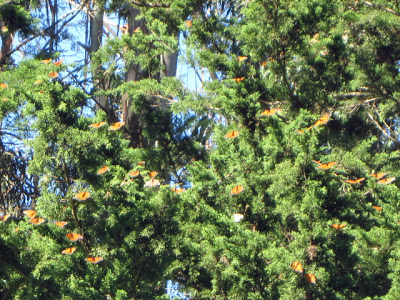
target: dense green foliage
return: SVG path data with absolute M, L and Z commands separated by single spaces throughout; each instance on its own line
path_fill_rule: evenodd
M 165 283 L 172 279 L 192 299 L 399 299 L 400 221 L 399 190 L 400 164 L 399 115 L 400 1 L 335 1 L 321 0 L 187 1 L 171 0 L 160 2 L 104 3 L 107 12 L 117 12 L 125 21 L 133 7 L 138 9 L 145 26 L 135 32 L 107 39 L 96 53 L 91 53 L 91 83 L 98 85 L 88 93 L 86 66 L 76 67 L 78 62 L 71 61 L 56 65 L 42 61 L 44 52 L 54 59 L 61 54 L 50 48 L 12 65 L 2 65 L 0 99 L 0 173 L 0 294 L 2 299 L 166 299 Z M 203 81 L 201 90 L 195 92 L 181 79 L 163 76 L 163 55 L 175 52 L 180 48 L 182 60 L 197 70 L 206 70 L 211 78 Z M 34 21 L 34 5 L 31 17 L 21 13 L 18 2 L 0 5 L 0 20 L 6 24 L 13 21 L 2 14 L 9 5 L 20 16 L 14 25 L 6 25 L 28 36 Z M 138 137 L 127 126 L 111 131 L 114 122 L 120 121 L 124 98 L 129 99 L 130 110 L 137 118 L 142 146 L 134 142 Z M 8 145 L 9 140 L 17 137 L 24 140 L 25 159 L 29 169 L 8 170 L 7 166 L 22 161 L 17 150 Z M 34 209 L 45 222 L 35 226 L 23 210 Z M 13 179 L 35 191 L 25 194 L 13 189 Z M 139 68 L 137 80 L 126 80 L 133 64 Z M 83 239 L 73 242 L 66 238 L 66 233 L 80 233 Z M 106 106 L 93 109 L 97 97 L 106 97 Z M 72 255 L 61 254 L 68 247 L 77 247 Z M 96 265 L 87 261 L 87 257 L 102 257 Z M 89 199 L 79 200 L 81 192 L 90 192 Z M 67 225 L 62 228 L 53 223 L 67 220 Z M 293 268 L 299 262 L 303 269 L 300 273 Z M 110 167 L 103 173 L 98 171 L 104 166 Z

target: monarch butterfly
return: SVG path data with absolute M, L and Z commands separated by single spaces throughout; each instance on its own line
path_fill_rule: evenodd
M 373 208 L 378 211 L 382 211 L 382 207 L 372 205 L 372 209 Z
M 8 87 L 6 84 L 2 83 L 0 85 L 1 89 L 2 87 L 3 89 Z
M 65 221 L 57 221 L 59 222 L 54 222 L 56 223 L 54 224 L 60 228 L 66 227 L 65 226 L 69 223 Z
M 358 184 L 365 180 L 365 178 L 358 178 L 360 179 L 352 180 L 345 180 L 346 183 L 354 184 Z
M 244 187 L 240 185 L 236 185 L 238 186 L 234 186 L 231 191 L 230 194 L 231 195 L 236 195 L 242 193 L 244 191 Z
M 68 233 L 66 236 L 66 238 L 73 242 L 75 242 L 79 240 L 82 240 L 83 238 L 84 237 L 80 234 L 76 233 Z
M 41 63 L 48 64 L 52 61 L 51 57 L 50 59 L 46 59 L 41 61 Z
M 75 195 L 73 198 L 79 201 L 83 201 L 87 200 L 91 196 L 89 192 L 83 191 L 85 192 L 81 192 Z
M 377 182 L 377 184 L 384 185 L 390 184 L 391 183 L 396 180 L 396 177 L 389 177 L 391 178 L 382 179 Z
M 116 122 L 110 125 L 112 126 L 108 129 L 111 131 L 117 130 L 121 128 L 121 127 L 125 125 L 125 122 Z
M 347 226 L 347 224 L 333 224 L 330 226 L 336 230 L 338 230 L 338 231 Z
M 97 129 L 105 125 L 107 123 L 103 121 L 101 122 L 94 123 L 89 125 L 89 127 Z
M 234 78 L 232 79 L 236 82 L 240 82 L 244 80 L 246 78 L 244 77 L 240 77 L 238 78 Z
M 138 27 L 132 32 L 137 33 L 141 31 L 141 29 L 142 28 Z
M 318 164 L 319 165 L 318 168 L 321 169 L 327 170 L 328 169 L 332 167 L 338 163 L 336 162 L 332 162 L 326 163 L 324 164 L 319 161 L 315 160 L 311 160 L 314 162 Z
M 316 284 L 316 277 L 313 273 L 309 273 L 305 275 L 307 281 L 311 283 L 312 284 Z
M 139 165 L 143 167 L 145 166 L 145 161 L 140 161 L 136 163 L 138 164 L 136 165 Z
M 171 190 L 176 193 L 179 194 L 185 191 L 185 189 L 181 188 L 172 188 Z
M 297 261 L 294 261 L 291 265 L 291 267 L 294 271 L 299 273 L 303 273 L 304 269 L 303 271 L 303 267 L 301 263 Z
M 299 134 L 303 134 L 304 132 L 304 130 L 298 130 L 297 133 Z
M 156 171 L 151 171 L 149 174 L 150 177 L 153 178 L 159 173 Z
M 331 168 L 338 163 L 336 162 L 328 162 L 330 163 L 326 163 L 322 164 L 322 163 L 317 167 L 320 169 L 327 170 Z
M 50 72 L 48 76 L 51 78 L 55 78 L 59 76 L 60 75 L 56 72 Z
M 313 126 L 316 127 L 320 125 L 322 125 L 327 124 L 330 116 L 329 114 L 326 114 L 324 115 L 317 120 Z
M 53 63 L 55 64 L 53 65 L 60 66 L 61 66 L 62 62 L 63 64 L 64 59 L 62 59 Z
M 227 138 L 231 138 L 231 139 L 235 138 L 239 135 L 239 131 L 234 130 L 234 131 L 229 132 L 224 136 Z
M 248 57 L 246 56 L 238 56 L 238 61 L 241 62 L 247 60 Z
M 381 173 L 371 174 L 371 176 L 372 176 L 378 180 L 379 180 L 386 176 L 387 174 L 387 172 L 379 172 Z
M 187 27 L 191 27 L 193 23 L 192 20 L 187 20 L 185 23 Z
M 263 62 L 261 62 L 260 65 L 262 66 L 266 66 L 267 64 L 267 62 L 265 61 Z
M 269 116 L 273 115 L 279 111 L 281 110 L 277 108 L 276 109 L 272 109 L 266 110 L 261 113 L 262 116 Z
M 10 214 L 6 214 L 2 216 L 0 216 L 0 221 L 5 222 L 10 216 Z
M 136 178 L 140 175 L 140 171 L 132 171 L 127 174 L 132 178 Z
M 85 258 L 85 260 L 91 263 L 96 264 L 102 261 L 103 261 L 103 257 L 89 257 Z
M 36 215 L 36 211 L 34 210 L 24 210 L 23 213 L 24 214 L 29 218 L 34 218 Z
M 101 175 L 109 171 L 110 170 L 109 166 L 104 166 L 100 168 L 97 173 L 99 175 Z
M 240 222 L 244 217 L 244 215 L 239 213 L 235 213 L 234 216 L 234 221 L 236 222 Z
M 71 248 L 67 248 L 63 250 L 62 250 L 61 254 L 62 252 L 62 254 L 71 255 L 75 252 L 77 248 L 75 247 L 69 247 Z
M 29 221 L 29 222 L 35 225 L 39 225 L 45 222 L 45 219 L 43 218 L 32 218 L 27 220 Z
M 155 187 L 160 185 L 160 184 L 159 180 L 158 180 L 154 178 L 150 179 L 149 181 L 145 182 L 144 187 Z

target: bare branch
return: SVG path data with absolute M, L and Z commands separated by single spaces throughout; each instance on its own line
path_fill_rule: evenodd
M 398 16 L 400 15 L 391 9 L 382 5 L 377 5 L 372 3 L 368 1 L 361 1 L 365 4 L 371 7 L 385 10 L 386 11 L 397 16 Z
M 368 114 L 368 118 L 374 123 L 376 128 L 383 134 L 383 136 L 393 141 L 394 143 L 399 144 L 400 144 L 400 142 L 387 133 L 385 129 L 381 127 L 381 126 L 378 121 L 374 119 L 372 115 L 369 112 Z

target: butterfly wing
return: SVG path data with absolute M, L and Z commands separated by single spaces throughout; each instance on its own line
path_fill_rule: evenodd
M 292 263 L 291 266 L 293 270 L 299 273 L 303 273 L 303 271 L 304 271 L 301 263 L 297 261 L 296 261 Z

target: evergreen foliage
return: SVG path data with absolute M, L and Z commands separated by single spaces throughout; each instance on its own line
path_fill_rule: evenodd
M 144 23 L 138 31 L 107 39 L 96 53 L 90 53 L 91 69 L 78 65 L 77 61 L 54 64 L 56 60 L 40 61 L 45 52 L 51 57 L 61 57 L 53 36 L 44 36 L 55 45 L 11 65 L 2 64 L 0 98 L 1 125 L 0 130 L 0 297 L 5 299 L 166 299 L 166 281 L 174 280 L 189 299 L 395 299 L 399 297 L 399 182 L 399 103 L 400 5 L 395 1 L 312 1 L 308 0 L 178 1 L 149 2 L 141 1 L 100 3 L 105 9 L 129 20 L 133 9 L 140 9 L 135 19 Z M 193 91 L 181 79 L 163 76 L 164 56 L 174 54 L 180 48 L 182 58 L 197 70 L 207 70 L 211 80 L 203 80 L 201 91 Z M 30 36 L 35 13 L 35 6 L 28 15 L 13 2 L 0 5 L 0 21 L 13 31 Z M 141 147 L 127 124 L 119 123 L 124 99 L 129 99 L 129 107 L 140 133 Z M 98 110 L 92 109 L 99 96 L 107 100 Z M 25 140 L 23 150 L 15 149 L 14 139 Z M 133 69 L 141 74 L 135 80 L 126 78 Z M 18 18 L 6 16 L 9 6 Z M 36 210 L 33 216 L 26 210 Z

